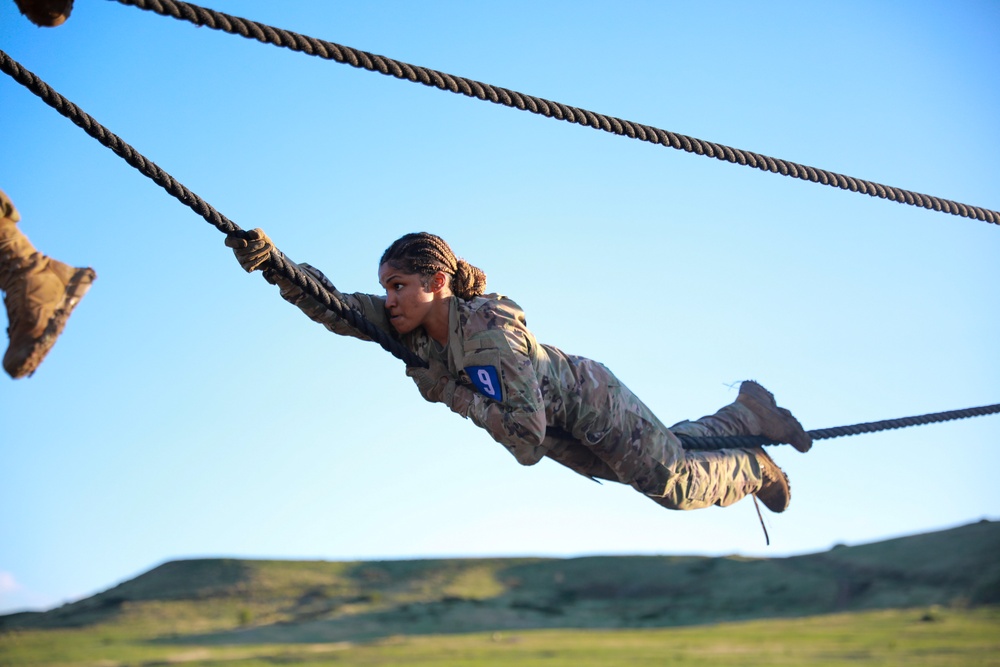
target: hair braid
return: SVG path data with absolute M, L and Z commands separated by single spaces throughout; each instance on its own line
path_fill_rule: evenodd
M 420 275 L 426 278 L 440 270 L 451 277 L 451 289 L 455 295 L 465 300 L 484 294 L 486 285 L 486 275 L 482 270 L 455 256 L 449 245 L 440 237 L 424 232 L 406 234 L 398 239 L 385 250 L 380 261 L 380 265 L 387 263 L 399 270 Z

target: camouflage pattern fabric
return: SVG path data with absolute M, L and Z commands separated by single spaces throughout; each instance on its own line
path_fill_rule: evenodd
M 342 294 L 315 267 L 300 264 L 330 290 L 421 357 L 440 361 L 448 370 L 453 391 L 449 408 L 476 423 L 507 449 L 523 465 L 532 465 L 547 457 L 587 477 L 626 483 L 666 508 L 684 510 L 729 505 L 761 488 L 761 472 L 755 455 L 743 450 L 685 451 L 675 433 L 690 435 L 751 435 L 757 427 L 753 413 L 737 402 L 712 415 L 668 427 L 602 364 L 537 342 L 527 327 L 524 314 L 516 302 L 495 293 L 465 301 L 455 297 L 450 304 L 448 346 L 442 346 L 420 329 L 399 337 L 387 320 L 384 297 L 362 293 Z M 367 339 L 296 287 L 279 281 L 283 297 L 335 333 Z

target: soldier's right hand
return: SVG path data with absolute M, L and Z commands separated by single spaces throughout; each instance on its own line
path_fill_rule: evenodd
M 249 273 L 262 268 L 268 261 L 274 248 L 274 244 L 270 239 L 259 227 L 247 232 L 247 239 L 231 236 L 226 236 L 225 245 L 233 249 L 234 253 L 242 268 Z

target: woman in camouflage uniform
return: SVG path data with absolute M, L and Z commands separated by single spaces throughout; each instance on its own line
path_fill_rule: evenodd
M 687 452 L 676 435 L 762 435 L 807 451 L 812 440 L 788 411 L 777 407 L 771 394 L 754 382 L 743 382 L 736 401 L 713 415 L 667 427 L 602 364 L 538 343 L 526 326 L 524 314 L 515 302 L 499 294 L 485 294 L 486 274 L 457 257 L 440 237 L 420 232 L 401 237 L 384 252 L 379 265 L 379 279 L 387 295 L 341 294 L 314 266 L 299 265 L 364 316 L 428 362 L 429 368 L 409 367 L 407 372 L 427 401 L 442 403 L 487 431 L 523 465 L 532 465 L 547 456 L 583 475 L 627 484 L 665 507 L 682 510 L 729 505 L 753 493 L 772 511 L 781 512 L 789 505 L 790 493 L 786 476 L 761 448 Z M 366 338 L 294 285 L 265 270 L 274 245 L 261 230 L 252 230 L 250 240 L 226 239 L 247 272 L 264 267 L 266 279 L 279 285 L 283 297 L 335 333 Z

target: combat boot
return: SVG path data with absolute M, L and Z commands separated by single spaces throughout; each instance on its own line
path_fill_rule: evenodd
M 55 27 L 63 24 L 69 17 L 73 7 L 73 0 L 15 0 L 19 10 L 35 24 L 41 27 Z
M 775 442 L 790 444 L 801 452 L 806 452 L 812 447 L 812 439 L 793 415 L 786 409 L 777 406 L 772 394 L 755 381 L 743 381 L 736 401 L 748 408 L 755 416 L 759 424 L 759 432 L 754 435 L 761 435 Z
M 5 195 L 0 192 L 3 216 L 0 220 L 0 287 L 3 291 L 8 320 L 9 346 L 3 359 L 4 370 L 13 378 L 21 378 L 32 374 L 55 343 L 73 310 L 89 288 L 96 275 L 91 268 L 75 268 L 39 253 L 16 226 L 19 215 Z
M 762 483 L 761 487 L 755 493 L 756 497 L 771 511 L 777 513 L 783 512 L 790 505 L 790 485 L 786 474 L 761 447 L 746 450 L 756 458 L 760 469 Z

